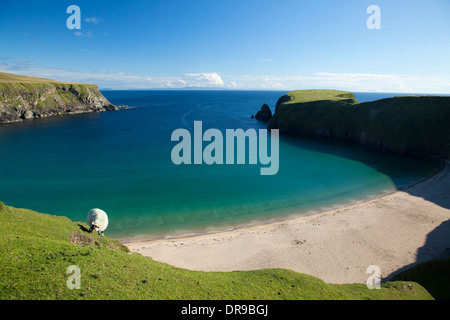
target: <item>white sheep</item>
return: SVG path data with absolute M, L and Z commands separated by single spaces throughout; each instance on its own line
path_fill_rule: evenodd
M 90 210 L 87 217 L 88 223 L 90 227 L 89 232 L 96 231 L 98 232 L 98 235 L 104 236 L 104 232 L 108 225 L 108 217 L 106 213 L 102 210 L 96 208 Z

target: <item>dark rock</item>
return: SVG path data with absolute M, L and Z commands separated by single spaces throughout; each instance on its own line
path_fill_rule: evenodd
M 105 107 L 103 108 L 109 111 L 116 111 L 120 109 L 120 107 L 110 104 L 110 105 L 103 106 Z
M 20 117 L 22 119 L 29 119 L 34 117 L 34 113 L 32 111 L 28 110 L 27 110 L 25 111 L 24 111 Z
M 255 118 L 256 119 L 263 122 L 269 122 L 272 116 L 272 113 L 268 105 L 266 104 L 262 104 L 264 105 L 260 108 L 262 109 L 256 113 Z

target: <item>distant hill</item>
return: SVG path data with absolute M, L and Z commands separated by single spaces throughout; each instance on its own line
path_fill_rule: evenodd
M 330 90 L 300 90 L 291 92 L 279 98 L 276 107 L 275 112 L 268 125 L 269 129 L 279 129 L 281 133 L 303 136 L 318 136 L 349 141 L 368 146 L 387 152 L 392 152 L 398 154 L 434 156 L 450 160 L 450 97 L 434 96 L 402 96 L 361 103 L 357 101 L 352 93 L 344 91 Z
M 56 81 L 49 79 L 25 76 L 0 72 L 0 123 L 14 122 L 32 118 L 38 118 L 56 115 L 87 112 L 96 112 L 108 110 L 117 110 L 118 108 L 109 102 L 100 92 L 97 86 L 93 84 L 86 84 Z

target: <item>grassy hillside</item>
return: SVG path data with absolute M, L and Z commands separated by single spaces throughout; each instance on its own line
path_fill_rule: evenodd
M 287 270 L 275 269 L 241 272 L 205 272 L 189 271 L 158 262 L 135 253 L 131 254 L 120 242 L 106 237 L 98 237 L 96 233 L 88 233 L 86 224 L 71 221 L 67 218 L 38 213 L 33 211 L 5 206 L 0 201 L 0 299 L 216 299 L 389 299 L 432 299 L 431 295 L 419 284 L 408 281 L 385 282 L 380 290 L 370 290 L 363 284 L 332 285 L 310 276 Z M 65 272 L 70 265 L 79 266 L 81 275 L 81 288 L 69 290 L 66 283 L 70 275 Z
M 302 103 L 304 102 L 326 100 L 329 101 L 341 101 L 349 103 L 357 103 L 354 94 L 345 91 L 331 90 L 295 90 L 297 91 L 292 91 L 287 94 L 290 98 L 290 99 L 283 103 L 287 104 Z
M 0 83 L 10 82 L 29 83 L 50 83 L 48 82 L 57 83 L 67 83 L 69 82 L 65 82 L 57 81 L 45 78 L 36 77 L 20 75 L 7 73 L 0 72 Z
M 268 125 L 268 129 L 278 129 L 283 133 L 304 136 L 319 136 L 350 141 L 386 151 L 401 154 L 425 154 L 450 159 L 450 97 L 428 96 L 413 96 L 397 97 L 362 103 L 358 103 L 351 92 L 328 90 L 304 90 L 291 92 L 280 98 L 277 104 L 275 113 Z
M 96 85 L 92 84 L 69 83 L 40 78 L 4 73 L 0 73 L 0 123 L 5 122 L 13 122 L 31 118 L 37 118 L 68 113 L 73 113 L 112 110 L 118 109 L 113 105 L 101 94 Z

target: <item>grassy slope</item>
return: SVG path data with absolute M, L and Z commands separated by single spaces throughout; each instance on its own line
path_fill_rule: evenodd
M 357 103 L 357 101 L 352 93 L 344 91 L 332 90 L 298 90 L 294 91 L 290 91 L 287 95 L 291 97 L 291 100 L 284 102 L 287 104 L 300 103 L 304 102 L 324 100 L 331 101 L 344 101 L 350 103 Z
M 408 279 L 419 283 L 426 287 L 428 292 L 433 295 L 436 299 L 446 300 L 450 300 L 450 257 L 447 258 L 434 260 L 422 263 L 407 270 L 393 277 L 393 280 L 396 281 Z
M 68 91 L 69 86 L 73 86 L 76 88 L 82 93 L 86 91 L 84 88 L 88 88 L 93 90 L 97 90 L 99 88 L 93 84 L 89 84 L 65 82 L 57 81 L 50 79 L 26 76 L 6 73 L 0 72 L 0 93 L 3 93 L 5 95 L 11 95 L 10 99 L 19 93 L 29 94 L 31 95 L 36 93 L 40 94 L 46 90 L 51 86 L 59 90 Z M 72 97 L 66 96 L 62 96 L 63 99 L 68 99 Z
M 14 74 L 0 72 L 0 83 L 9 82 L 31 83 L 69 83 L 67 82 L 55 81 L 55 80 L 44 78 L 27 76 Z
M 50 79 L 35 77 L 19 75 L 7 73 L 0 72 L 0 91 L 7 92 L 19 92 L 23 91 L 27 92 L 32 93 L 35 89 L 40 90 L 47 88 L 49 85 L 54 86 L 57 88 L 62 88 L 68 85 L 75 85 L 78 87 L 86 86 L 92 88 L 97 88 L 97 86 L 93 84 L 86 84 L 66 82 L 58 81 Z
M 89 93 L 86 89 L 96 92 L 99 88 L 95 85 L 91 84 L 69 84 L 57 82 L 7 82 L 1 83 L 0 81 L 0 93 L 2 93 L 6 101 L 14 101 L 9 103 L 9 104 L 15 107 L 24 103 L 24 101 L 29 102 L 39 98 L 35 98 L 45 94 L 47 95 L 46 99 L 40 101 L 36 104 L 35 108 L 40 109 L 47 107 L 50 108 L 56 108 L 60 105 L 55 101 L 58 97 L 63 103 L 70 104 L 78 104 L 89 97 Z M 68 90 L 73 87 L 81 95 L 78 97 Z M 21 95 L 21 99 L 16 98 Z
M 301 90 L 291 92 L 281 98 L 277 104 L 276 111 L 268 125 L 270 129 L 278 128 L 283 133 L 308 136 L 321 136 L 346 140 L 364 144 L 376 148 L 401 154 L 411 154 L 422 153 L 450 159 L 450 128 L 447 124 L 450 120 L 450 97 L 426 96 L 419 96 L 397 97 L 359 104 L 350 92 L 330 90 Z
M 135 253 L 132 254 L 118 241 L 86 232 L 87 225 L 71 221 L 67 218 L 38 213 L 33 211 L 5 206 L 0 201 L 0 299 L 251 299 L 424 299 L 432 299 L 431 295 L 419 284 L 408 281 L 389 282 L 382 285 L 382 290 L 370 290 L 363 284 L 332 285 L 310 276 L 280 269 L 271 269 L 241 272 L 205 272 L 189 271 L 158 262 Z M 68 289 L 66 283 L 69 276 L 66 271 L 70 265 L 77 265 L 81 271 L 81 289 Z

